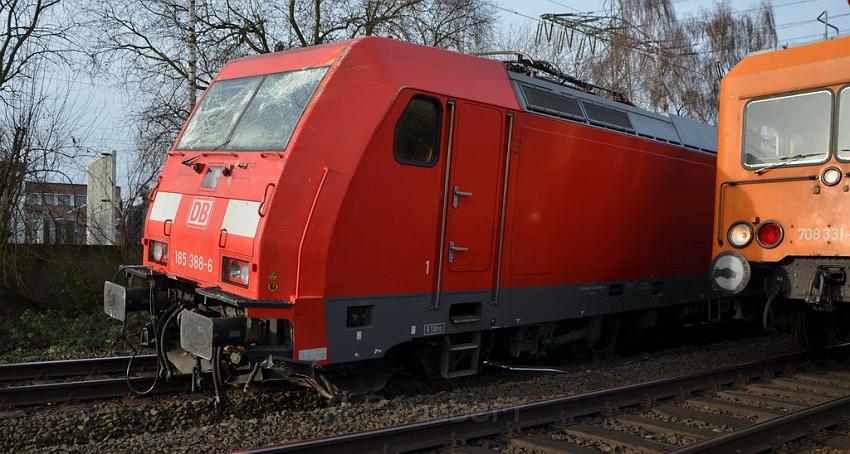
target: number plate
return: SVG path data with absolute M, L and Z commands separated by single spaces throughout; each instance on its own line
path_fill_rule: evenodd
M 801 227 L 796 230 L 798 230 L 797 241 L 809 241 L 832 242 L 842 242 L 850 236 L 850 232 L 842 227 Z
M 183 251 L 175 250 L 174 253 L 174 263 L 179 266 L 185 267 L 193 270 L 204 271 L 211 273 L 213 272 L 213 259 L 208 257 L 194 254 Z

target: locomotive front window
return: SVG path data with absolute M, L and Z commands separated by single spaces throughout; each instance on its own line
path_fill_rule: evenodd
M 756 169 L 784 164 L 793 165 L 810 164 L 823 162 L 829 157 L 830 128 L 832 113 L 832 96 L 830 91 L 819 91 L 757 100 L 748 103 L 745 109 L 743 147 L 743 163 L 746 168 Z
M 845 87 L 840 93 L 838 119 L 837 154 L 838 158 L 844 160 L 850 160 L 850 87 Z
M 283 150 L 296 125 L 327 68 L 318 68 L 270 75 L 266 77 L 254 98 L 237 126 L 230 142 L 230 149 L 239 150 Z
M 219 81 L 212 86 L 190 121 L 176 148 L 182 150 L 272 151 L 284 150 L 294 129 L 327 69 L 323 67 L 252 77 Z
M 218 147 L 224 144 L 230 132 L 261 82 L 262 77 L 244 78 L 220 81 L 213 84 L 197 109 L 182 136 L 177 148 L 184 150 L 207 150 Z

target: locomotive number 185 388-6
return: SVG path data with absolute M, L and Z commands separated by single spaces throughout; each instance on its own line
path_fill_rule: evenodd
M 206 258 L 202 256 L 175 250 L 175 263 L 178 265 L 188 267 L 188 268 L 202 271 L 213 272 L 213 258 Z

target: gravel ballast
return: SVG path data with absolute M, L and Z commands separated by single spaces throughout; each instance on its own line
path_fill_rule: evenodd
M 390 398 L 370 402 L 329 404 L 308 389 L 244 393 L 234 389 L 229 393 L 234 404 L 221 414 L 215 412 L 210 398 L 201 396 L 177 396 L 103 401 L 91 404 L 26 409 L 26 417 L 0 419 L 0 449 L 4 452 L 126 452 L 131 450 L 181 452 L 221 452 L 371 429 L 436 418 L 458 415 L 690 373 L 791 353 L 797 350 L 787 337 L 759 337 L 694 347 L 686 347 L 615 358 L 604 362 L 575 364 L 565 374 L 491 373 L 453 381 L 427 381 L 397 378 L 386 390 Z

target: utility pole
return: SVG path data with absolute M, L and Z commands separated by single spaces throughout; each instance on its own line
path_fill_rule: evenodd
M 817 21 L 818 21 L 824 24 L 824 41 L 829 40 L 829 27 L 835 30 L 837 34 L 840 34 L 840 30 L 835 26 L 829 23 L 829 15 L 827 10 L 825 10 L 817 17 Z
M 187 104 L 188 111 L 191 112 L 195 105 L 196 101 L 197 46 L 196 25 L 196 15 L 195 0 L 187 0 L 188 20 L 188 64 L 187 77 L 188 81 Z

